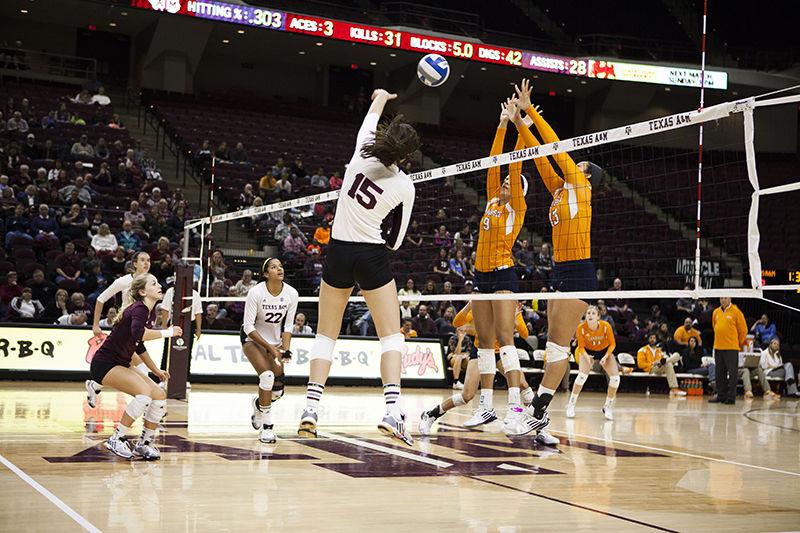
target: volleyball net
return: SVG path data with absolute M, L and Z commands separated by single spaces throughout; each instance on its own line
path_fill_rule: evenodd
M 540 145 L 509 151 L 517 135 L 513 124 L 509 124 L 503 152 L 409 174 L 418 190 L 410 227 L 402 248 L 393 254 L 392 267 L 399 290 L 412 285 L 425 296 L 401 294 L 400 300 L 448 301 L 508 298 L 522 300 L 656 298 L 762 297 L 763 291 L 800 289 L 799 282 L 764 286 L 762 269 L 790 269 L 800 267 L 800 214 L 800 175 L 796 158 L 770 152 L 770 144 L 786 121 L 771 124 L 775 117 L 796 108 L 800 96 L 743 99 L 551 142 L 533 123 L 530 129 Z M 266 256 L 282 258 L 288 282 L 298 289 L 304 302 L 316 302 L 325 256 L 325 241 L 339 195 L 359 192 L 335 190 L 189 221 L 184 230 L 200 232 L 200 255 L 186 258 L 200 263 L 206 279 L 213 281 L 213 269 L 209 269 L 207 234 L 225 230 L 223 224 L 238 224 L 249 229 Z M 484 295 L 472 293 L 475 267 L 491 263 L 492 257 L 478 258 L 479 238 L 504 238 L 504 232 L 483 235 L 481 225 L 492 191 L 487 191 L 487 174 L 499 167 L 501 181 L 519 167 L 528 185 L 523 199 L 513 186 L 509 203 L 526 208 L 513 251 L 520 292 L 508 295 Z M 589 161 L 601 169 L 602 177 L 591 190 L 591 253 L 601 291 L 554 291 L 552 280 L 553 261 L 581 257 L 579 247 L 587 245 L 577 237 L 589 221 L 586 205 L 582 205 L 574 167 L 561 164 L 566 153 L 575 162 Z M 572 218 L 571 229 L 563 230 L 553 258 L 552 231 L 564 221 L 554 219 L 565 213 Z M 550 186 L 559 179 L 568 190 L 561 197 L 566 206 L 553 210 Z M 244 296 L 211 296 L 206 282 L 205 301 L 244 301 Z M 488 131 L 484 151 L 488 155 L 494 132 Z

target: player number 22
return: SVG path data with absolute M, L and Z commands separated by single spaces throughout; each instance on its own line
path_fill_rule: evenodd
M 281 322 L 283 318 L 283 314 L 281 313 L 266 313 L 265 316 L 265 322 L 270 323 L 276 324 Z
M 347 194 L 354 199 L 366 209 L 373 209 L 377 203 L 377 199 L 376 195 L 379 195 L 385 191 L 363 174 L 359 173 L 355 177 L 353 184 Z

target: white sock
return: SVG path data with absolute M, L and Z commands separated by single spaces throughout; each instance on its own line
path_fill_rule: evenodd
M 90 380 L 90 387 L 97 393 L 101 392 L 102 390 L 102 385 L 94 380 Z
M 271 409 L 271 404 L 268 406 L 261 408 L 262 416 L 262 427 L 273 426 Z
M 579 395 L 580 394 L 572 392 L 570 396 L 569 401 L 570 404 L 576 404 Z
M 529 386 L 521 391 L 521 397 L 522 401 L 525 405 L 529 405 L 532 401 L 534 397 L 534 392 L 533 392 L 531 387 Z
M 555 393 L 555 391 L 556 390 L 547 388 L 542 385 L 540 385 L 538 389 L 537 394 L 540 396 L 544 394 L 550 394 L 552 397 Z
M 520 400 L 520 387 L 508 387 L 508 405 L 520 405 L 521 401 Z
M 608 408 L 613 406 L 615 398 L 611 398 L 607 397 L 605 402 L 604 407 Z
M 119 422 L 112 437 L 116 438 L 118 439 L 126 436 L 130 429 L 130 427 L 126 426 L 125 426 L 120 422 Z
M 145 363 L 141 363 L 135 367 L 135 370 L 147 377 L 149 374 L 149 370 L 146 364 Z
M 480 398 L 479 403 L 480 407 L 487 409 L 493 409 L 493 389 L 481 389 L 480 394 Z
M 383 387 L 383 391 L 387 412 L 396 417 L 394 418 L 400 419 L 401 413 L 399 405 L 400 391 L 401 389 L 399 384 L 385 384 Z
M 155 438 L 156 431 L 155 429 L 151 429 L 144 427 L 140 438 L 140 442 L 144 443 L 148 443 L 148 444 L 153 442 Z
M 309 382 L 307 388 L 307 401 L 306 408 L 317 412 L 322 393 L 324 390 L 325 386 L 321 384 L 313 382 Z

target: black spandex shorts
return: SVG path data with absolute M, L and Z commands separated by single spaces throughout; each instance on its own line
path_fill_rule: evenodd
M 500 269 L 489 272 L 485 272 L 475 271 L 475 291 L 484 294 L 489 294 L 501 291 L 518 292 L 518 280 L 514 268 L 510 268 Z
M 469 360 L 477 360 L 478 358 L 478 352 L 477 348 L 473 348 L 470 353 Z M 499 352 L 494 352 L 496 362 L 500 360 L 500 356 Z
M 323 280 L 330 286 L 341 289 L 350 288 L 357 284 L 363 290 L 373 290 L 382 287 L 393 280 L 393 274 L 389 259 L 389 250 L 382 244 L 353 243 L 331 239 L 323 272 Z
M 592 350 L 585 348 L 585 350 L 586 354 L 593 358 L 593 359 L 598 360 L 602 359 L 606 354 L 607 352 L 607 348 L 600 350 Z
M 110 362 L 93 358 L 90 365 L 90 378 L 101 385 L 105 376 L 110 370 L 116 366 L 124 366 L 116 362 Z
M 554 290 L 560 292 L 594 291 L 598 289 L 598 284 L 596 270 L 594 265 L 590 258 L 582 260 L 555 263 L 552 271 L 551 284 Z

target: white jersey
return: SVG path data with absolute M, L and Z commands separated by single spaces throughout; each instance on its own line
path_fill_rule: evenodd
M 169 287 L 164 294 L 162 300 L 157 305 L 158 309 L 167 311 L 169 316 L 167 320 L 172 320 L 172 309 L 174 297 L 174 287 Z M 203 313 L 200 294 L 196 290 L 192 290 L 191 314 L 189 319 L 194 320 L 197 315 Z M 183 309 L 187 308 L 187 304 L 183 304 Z
M 332 230 L 332 239 L 349 242 L 383 244 L 394 250 L 398 249 L 402 243 L 409 223 L 415 197 L 415 187 L 406 174 L 393 165 L 386 167 L 376 158 L 363 158 L 360 153 L 363 145 L 373 137 L 380 117 L 377 113 L 368 113 L 357 135 L 355 151 L 346 170 L 336 209 Z M 390 231 L 384 236 L 380 227 L 388 216 L 393 218 Z
M 133 276 L 132 274 L 127 274 L 116 279 L 97 297 L 97 301 L 104 304 L 108 301 L 116 296 L 116 294 L 122 292 L 122 307 L 132 304 L 132 300 L 130 296 L 130 289 L 132 284 Z
M 284 282 L 280 293 L 276 297 L 269 293 L 265 282 L 260 282 L 248 291 L 245 305 L 243 321 L 243 331 L 247 335 L 256 330 L 270 345 L 277 346 L 282 344 L 281 336 L 282 332 L 292 332 L 296 314 L 299 294 L 297 290 Z

